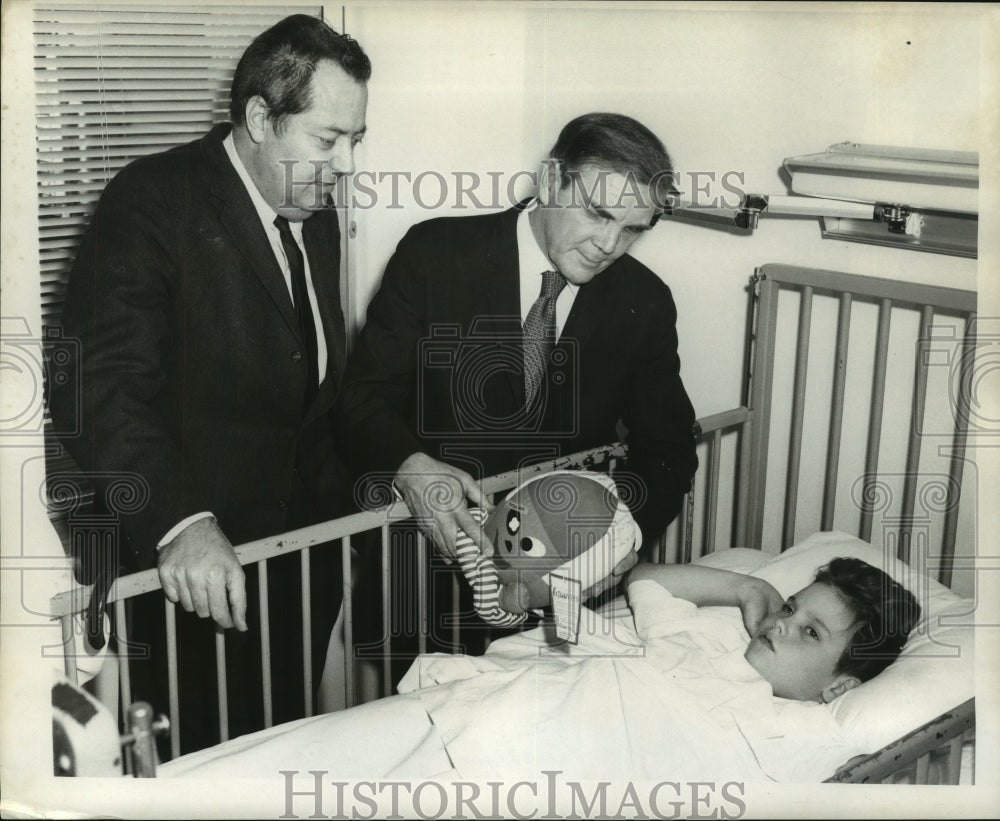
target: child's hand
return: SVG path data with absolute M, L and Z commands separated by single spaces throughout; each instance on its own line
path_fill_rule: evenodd
M 742 613 L 744 624 L 751 637 L 755 636 L 761 623 L 769 614 L 780 610 L 784 603 L 784 599 L 776 589 L 767 581 L 750 576 L 746 576 L 739 589 L 740 608 Z

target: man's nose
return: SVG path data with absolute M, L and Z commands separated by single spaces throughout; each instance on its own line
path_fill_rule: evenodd
M 610 256 L 615 250 L 621 235 L 621 227 L 611 221 L 600 228 L 594 239 L 594 243 L 604 255 Z
M 354 144 L 350 142 L 346 142 L 342 144 L 335 145 L 329 160 L 329 164 L 332 170 L 338 175 L 351 174 L 355 171 L 354 152 Z
M 785 618 L 777 617 L 775 621 L 772 632 L 781 637 L 785 636 L 788 630 Z

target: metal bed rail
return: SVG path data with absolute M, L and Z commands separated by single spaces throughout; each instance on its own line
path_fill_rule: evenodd
M 838 783 L 902 783 L 956 785 L 960 783 L 962 750 L 964 745 L 975 739 L 975 699 L 970 699 L 957 707 L 941 715 L 871 755 L 859 757 L 842 767 L 827 781 Z
M 406 525 L 415 538 L 415 548 L 411 556 L 414 568 L 426 568 L 429 560 L 427 539 L 417 531 L 404 501 L 397 502 L 235 547 L 241 566 L 255 564 L 258 569 L 258 600 L 261 612 L 259 641 L 263 672 L 263 727 L 273 726 L 273 708 L 270 655 L 268 559 L 297 552 L 301 556 L 304 695 L 306 717 L 314 714 L 310 624 L 310 556 L 313 549 L 339 549 L 342 561 L 345 662 L 345 705 L 354 706 L 358 701 L 351 577 L 352 540 L 366 533 L 378 533 L 381 545 L 381 601 L 384 624 L 390 623 L 394 598 L 391 583 L 393 534 L 398 525 Z M 162 589 L 156 568 L 116 578 L 108 592 L 107 605 L 114 608 L 115 636 L 119 654 L 118 677 L 120 716 L 127 716 L 134 700 L 127 653 L 128 635 L 125 601 Z M 492 497 L 506 492 L 536 473 L 568 468 L 598 470 L 613 473 L 619 460 L 628 455 L 626 446 L 619 442 L 484 479 L 484 491 Z M 65 675 L 76 684 L 78 677 L 73 652 L 77 617 L 90 597 L 90 587 L 76 587 L 51 598 L 51 616 L 60 621 L 63 639 Z M 167 641 L 168 690 L 171 756 L 180 755 L 176 604 L 164 599 Z M 722 432 L 746 426 L 750 415 L 744 407 L 699 420 L 696 433 L 716 449 Z M 216 628 L 216 684 L 219 713 L 219 735 L 222 742 L 230 738 L 227 716 L 226 631 Z M 425 572 L 415 572 L 418 616 L 418 652 L 425 652 L 429 626 L 429 593 Z M 380 663 L 381 695 L 391 694 L 391 630 L 387 630 Z M 718 459 L 707 466 L 709 494 L 706 503 L 713 518 L 718 515 Z M 681 534 L 685 555 L 692 556 L 694 529 L 685 526 Z M 693 518 L 696 505 L 693 487 L 682 509 L 687 520 Z M 458 644 L 461 621 L 456 612 L 451 620 L 453 644 Z M 460 580 L 457 573 L 452 574 L 452 600 L 456 611 Z
M 782 551 L 794 542 L 803 454 L 803 438 L 807 383 L 821 376 L 810 362 L 810 342 L 814 338 L 812 309 L 817 295 L 830 295 L 839 302 L 834 346 L 829 424 L 825 458 L 821 517 L 814 530 L 835 530 L 834 516 L 845 425 L 845 388 L 847 384 L 853 303 L 872 302 L 878 307 L 871 391 L 864 442 L 864 467 L 858 537 L 871 542 L 877 481 L 887 468 L 880 461 L 892 321 L 898 309 L 919 311 L 919 329 L 913 342 L 913 388 L 908 400 L 908 429 L 900 516 L 895 537 L 898 557 L 908 562 L 915 542 L 924 537 L 914 529 L 915 507 L 921 473 L 921 446 L 926 436 L 924 418 L 928 393 L 928 370 L 931 366 L 932 324 L 939 314 L 965 322 L 952 398 L 954 421 L 938 580 L 950 587 L 953 569 L 958 515 L 958 499 L 969 429 L 972 357 L 975 344 L 976 292 L 910 283 L 832 271 L 773 264 L 758 268 L 753 277 L 754 301 L 748 349 L 749 367 L 745 400 L 754 416 L 748 459 L 750 464 L 747 545 L 760 548 L 763 536 L 766 482 L 768 475 L 776 349 L 778 302 L 781 292 L 798 291 L 800 301 L 794 351 L 794 365 L 783 510 Z

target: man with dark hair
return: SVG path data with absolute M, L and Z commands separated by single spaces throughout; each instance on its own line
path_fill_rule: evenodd
M 580 169 L 591 166 L 626 177 L 630 185 L 643 184 L 641 189 L 632 189 L 629 193 L 632 198 L 646 197 L 655 210 L 653 217 L 654 222 L 668 209 L 677 193 L 673 185 L 674 174 L 670 158 L 660 139 L 641 123 L 631 118 L 609 113 L 592 113 L 573 119 L 561 132 L 549 155 L 548 163 L 558 166 L 562 186 L 566 187 L 573 180 L 579 180 Z
M 673 300 L 664 280 L 625 253 L 665 210 L 672 165 L 662 143 L 643 125 L 621 114 L 583 115 L 566 125 L 539 174 L 538 197 L 501 213 L 429 220 L 411 228 L 389 262 L 348 369 L 338 414 L 339 429 L 353 467 L 362 481 L 391 480 L 441 555 L 454 557 L 456 532 L 461 528 L 492 550 L 471 518 L 466 505 L 489 506 L 477 483 L 480 478 L 617 440 L 621 423 L 627 429 L 628 469 L 635 483 L 623 492 L 649 544 L 676 515 L 696 467 L 693 409 L 681 381 Z M 617 570 L 619 574 L 636 561 L 632 553 Z
M 99 506 L 114 478 L 129 474 L 142 486 L 144 503 L 120 515 L 119 564 L 129 571 L 157 566 L 166 596 L 200 618 L 240 631 L 228 634 L 226 657 L 231 682 L 230 727 L 233 734 L 261 726 L 259 637 L 251 644 L 243 632 L 255 624 L 255 606 L 247 607 L 247 584 L 232 546 L 340 515 L 350 494 L 329 421 L 345 363 L 345 331 L 339 292 L 340 231 L 329 197 L 340 179 L 354 170 L 353 149 L 364 134 L 370 62 L 358 44 L 315 17 L 294 14 L 259 35 L 242 55 L 232 83 L 232 124 L 221 124 L 191 143 L 132 162 L 107 185 L 77 255 L 69 281 L 62 321 L 64 336 L 80 341 L 81 407 L 54 383 L 50 408 L 65 429 L 79 412 L 81 435 L 64 443 L 84 471 L 94 478 Z M 180 712 L 186 728 L 210 734 L 215 726 L 213 623 L 189 616 L 178 623 L 181 677 L 199 682 Z M 323 595 L 313 595 L 314 609 L 314 667 L 317 679 L 340 597 L 339 579 L 314 566 L 312 576 Z M 270 565 L 271 608 L 296 628 L 299 596 L 297 567 L 286 568 L 280 560 Z M 301 642 L 272 622 L 275 668 Z M 160 638 L 132 629 L 130 641 L 152 643 L 154 660 L 165 656 Z M 276 689 L 302 667 L 301 661 L 275 673 Z

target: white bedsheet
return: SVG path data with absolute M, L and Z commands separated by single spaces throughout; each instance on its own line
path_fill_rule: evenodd
M 774 699 L 768 686 L 741 656 L 748 640 L 736 609 L 696 608 L 649 581 L 634 584 L 630 591 L 636 621 L 587 611 L 578 646 L 548 647 L 543 628 L 496 641 L 483 657 L 428 655 L 419 658 L 400 684 L 401 695 L 253 734 L 162 766 L 162 776 L 271 777 L 277 769 L 331 771 L 343 777 L 464 779 L 541 778 L 543 771 L 560 771 L 566 778 L 779 781 L 820 781 L 857 752 L 822 705 Z
M 455 776 L 440 737 L 416 695 L 397 695 L 342 711 L 299 720 L 237 738 L 161 765 L 157 771 L 157 777 L 234 778 L 274 779 L 279 770 L 325 770 L 345 779 L 381 778 L 449 779 Z
M 497 642 L 483 658 L 434 655 L 420 657 L 399 687 L 418 696 L 441 734 L 454 767 L 464 778 L 537 777 L 543 770 L 559 770 L 581 778 L 819 781 L 830 775 L 846 760 L 857 753 L 823 705 L 775 699 L 769 686 L 742 657 L 748 638 L 737 610 L 728 608 L 697 608 L 648 581 L 631 585 L 630 594 L 636 625 L 592 614 L 581 632 L 580 644 L 562 651 L 547 649 L 540 630 Z

